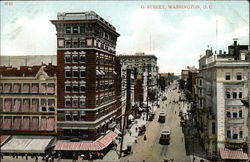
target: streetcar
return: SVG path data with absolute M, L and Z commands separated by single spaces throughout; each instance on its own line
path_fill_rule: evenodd
M 163 123 L 165 123 L 166 114 L 163 112 L 162 111 L 159 115 L 158 122 Z
M 166 128 L 162 130 L 160 138 L 159 143 L 163 145 L 169 145 L 170 143 L 170 136 L 171 132 L 170 134 L 170 129 Z

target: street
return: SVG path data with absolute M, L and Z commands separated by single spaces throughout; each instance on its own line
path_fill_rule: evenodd
M 182 132 L 182 128 L 180 126 L 180 119 L 178 115 L 179 113 L 179 106 L 178 102 L 172 102 L 179 100 L 179 93 L 177 93 L 177 89 L 173 88 L 171 89 L 176 89 L 170 91 L 166 94 L 167 100 L 160 102 L 160 108 L 156 109 L 154 120 L 150 122 L 147 127 L 146 135 L 147 139 L 145 142 L 143 136 L 139 136 L 137 142 L 133 148 L 133 154 L 125 157 L 121 160 L 138 161 L 142 160 L 147 161 L 156 161 L 173 160 L 178 162 L 180 161 L 185 162 L 189 162 L 190 158 L 186 155 L 184 137 Z M 159 144 L 160 135 L 163 128 L 170 128 L 171 132 L 171 137 L 169 145 L 163 145 Z M 166 112 L 166 122 L 162 124 L 158 122 L 158 117 L 160 112 Z

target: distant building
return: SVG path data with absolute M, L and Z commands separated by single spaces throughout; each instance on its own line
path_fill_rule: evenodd
M 200 134 L 201 137 L 204 142 L 204 147 L 210 156 L 216 156 L 224 161 L 229 159 L 224 155 L 229 153 L 233 160 L 247 160 L 248 156 L 245 148 L 248 146 L 249 151 L 249 115 L 249 109 L 243 106 L 241 99 L 247 97 L 248 92 L 247 81 L 249 80 L 248 76 L 249 70 L 249 61 L 246 60 L 247 50 L 247 46 L 242 45 L 238 45 L 235 40 L 234 45 L 229 46 L 229 54 L 221 53 L 215 56 L 211 50 L 207 50 L 206 55 L 200 58 L 199 63 L 199 73 L 197 79 L 197 93 L 198 97 L 197 112 L 197 121 Z M 241 149 L 236 151 L 235 149 Z
M 5 137 L 10 137 L 12 134 L 11 140 L 2 147 L 1 148 L 1 152 L 5 154 L 14 153 L 21 153 L 30 154 L 34 153 L 45 154 L 45 148 L 56 135 L 57 131 L 56 127 L 57 113 L 57 105 L 56 74 L 56 66 L 49 64 L 50 65 L 30 66 L 22 66 L 19 68 L 0 66 L 0 96 L 1 94 L 0 103 L 1 111 L 0 115 L 1 135 L 5 135 Z M 29 149 L 25 148 L 27 144 L 31 145 Z M 34 139 L 31 141 L 27 141 L 27 139 Z M 38 142 L 44 140 L 45 143 Z M 36 149 L 35 153 L 32 149 Z M 18 135 L 20 136 L 13 136 Z
M 122 67 L 122 69 L 128 69 L 126 68 L 134 69 L 139 74 L 143 74 L 149 73 L 148 80 L 148 87 L 151 89 L 157 89 L 158 68 L 157 63 L 157 57 L 154 55 L 147 55 L 143 53 L 137 53 L 134 55 L 119 55 L 117 56 L 120 60 Z
M 184 79 L 186 81 L 188 77 L 188 74 L 189 70 L 187 69 L 183 69 L 181 72 L 181 79 Z
M 198 69 L 197 69 L 194 67 L 190 67 L 188 68 L 189 72 L 188 70 L 188 75 L 186 85 L 187 90 L 191 93 L 192 97 L 194 97 L 195 93 L 196 78 L 198 73 Z
M 0 66 L 9 66 L 13 67 L 28 66 L 40 65 L 44 64 L 49 65 L 47 64 L 57 65 L 57 59 L 56 55 L 22 55 L 20 56 L 0 56 Z
M 142 102 L 146 103 L 147 101 L 147 93 L 148 89 L 151 90 L 157 90 L 158 69 L 157 62 L 157 57 L 154 55 L 146 55 L 143 53 L 137 53 L 134 55 L 119 55 L 117 56 L 120 61 L 121 65 L 122 85 L 122 108 L 124 112 L 126 108 L 127 97 L 126 99 L 127 93 L 127 69 L 130 69 L 131 73 L 130 77 L 131 85 L 130 83 L 131 102 L 131 106 L 138 109 L 135 109 L 133 109 L 133 115 L 136 115 L 137 110 L 139 109 L 137 108 L 142 106 Z

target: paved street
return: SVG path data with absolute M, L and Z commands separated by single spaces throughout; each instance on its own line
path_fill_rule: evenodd
M 128 144 L 132 144 L 133 153 L 119 159 L 119 153 L 120 143 L 118 142 L 117 150 L 114 148 L 108 152 L 103 159 L 103 161 L 152 161 L 157 161 L 172 160 L 178 162 L 191 162 L 193 159 L 193 155 L 192 150 L 194 142 L 190 142 L 187 138 L 185 138 L 181 127 L 180 126 L 180 119 L 179 114 L 180 108 L 183 113 L 187 113 L 187 103 L 183 103 L 173 102 L 174 101 L 178 101 L 180 95 L 177 91 L 172 85 L 163 96 L 167 96 L 167 100 L 159 102 L 160 106 L 159 108 L 154 107 L 153 111 L 155 111 L 155 116 L 153 121 L 145 121 L 146 117 L 145 116 L 146 114 L 142 115 L 140 119 L 136 119 L 136 124 L 132 125 L 130 129 L 131 135 L 127 132 L 124 137 L 123 151 L 125 150 Z M 171 132 L 171 136 L 170 145 L 163 145 L 159 144 L 160 135 L 163 128 L 170 128 Z M 138 133 L 135 128 L 140 126 L 144 124 L 148 126 L 145 134 L 148 140 L 144 141 L 143 136 L 138 136 Z M 19 157 L 19 159 L 14 159 L 11 157 L 6 157 L 1 160 L 5 162 L 24 161 L 29 161 L 31 162 L 36 160 L 30 158 L 26 160 Z M 160 112 L 164 112 L 167 114 L 165 123 L 158 123 L 158 117 Z M 199 161 L 200 158 L 196 156 L 194 161 Z M 69 162 L 73 160 L 60 160 L 63 162 Z M 38 161 L 43 161 L 40 157 Z M 186 145 L 187 150 L 185 148 L 185 141 L 187 146 Z M 198 149 L 198 142 L 196 146 Z M 137 144 L 135 141 L 137 138 Z M 99 160 L 93 160 L 96 161 L 101 161 Z M 186 156 L 186 151 L 188 154 Z M 54 160 L 57 161 L 57 159 Z
M 173 101 L 177 101 L 179 99 L 179 95 L 176 90 L 171 90 L 166 96 L 167 100 L 160 102 L 160 108 L 155 111 L 155 117 L 153 121 L 149 122 L 146 133 L 147 140 L 145 142 L 142 135 L 138 137 L 138 143 L 135 144 L 133 148 L 133 154 L 125 157 L 121 160 L 128 161 L 126 160 L 133 161 L 143 161 L 141 160 L 150 161 L 162 161 L 167 158 L 168 160 L 173 159 L 178 162 L 189 162 L 190 158 L 186 154 L 184 141 L 184 137 L 180 125 L 180 120 L 178 115 L 179 113 L 179 107 L 178 103 L 173 103 Z M 171 136 L 170 145 L 166 146 L 159 144 L 160 133 L 164 127 L 170 128 L 171 132 Z M 167 115 L 166 122 L 163 124 L 157 122 L 158 118 L 160 112 L 165 112 Z

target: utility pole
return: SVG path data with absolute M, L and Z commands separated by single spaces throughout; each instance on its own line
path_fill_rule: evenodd
M 157 95 L 156 93 L 157 97 L 157 109 L 159 106 L 158 105 L 159 93 L 159 91 L 160 93 L 159 88 L 160 90 L 158 81 L 159 79 L 159 74 L 157 74 Z
M 149 64 L 147 64 L 147 99 L 146 97 L 147 101 L 147 115 L 146 120 L 148 120 L 149 110 L 148 100 L 149 100 L 148 94 L 149 90 Z
M 249 112 L 250 108 L 250 51 L 248 51 L 247 56 L 248 61 L 249 63 L 248 78 L 248 121 L 247 119 L 248 123 L 248 137 L 246 143 L 247 141 L 248 149 L 248 155 L 250 155 L 250 130 L 249 132 L 250 126 L 250 112 L 249 114 L 250 110 Z
M 130 108 L 131 102 L 130 104 L 131 99 L 130 96 L 131 98 L 130 87 L 131 89 L 130 85 L 130 81 L 131 71 L 132 70 L 128 69 L 126 71 L 127 75 L 126 73 L 126 90 L 127 92 L 126 97 L 127 95 L 126 102 L 126 108 L 125 110 L 123 123 L 122 130 L 122 137 L 121 141 L 120 150 L 119 159 L 120 159 L 122 155 L 122 151 L 124 138 L 125 125 L 127 120 L 127 116 L 129 115 Z

